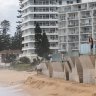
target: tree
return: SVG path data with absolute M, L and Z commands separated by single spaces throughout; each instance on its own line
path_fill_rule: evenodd
M 9 50 L 10 48 L 11 43 L 11 39 L 9 34 L 2 34 L 2 44 L 3 50 Z
M 41 52 L 42 48 L 41 50 L 42 46 L 41 48 L 42 38 L 42 31 L 38 23 L 36 23 L 35 32 L 35 52 L 38 56 L 42 56 L 42 50 Z
M 17 30 L 14 35 L 11 39 L 11 49 L 15 50 L 19 50 L 17 49 L 21 50 L 22 48 L 22 34 L 21 27 L 19 26 L 17 26 Z
M 10 35 L 8 34 L 4 35 L 6 34 L 2 34 L 1 36 L 0 34 L 0 51 L 5 50 L 9 50 L 10 48 L 11 43 L 10 39 Z
M 10 36 L 7 32 L 9 31 L 10 27 L 10 22 L 6 20 L 3 20 L 1 23 L 2 30 L 2 34 L 0 36 L 0 51 L 5 50 L 11 49 L 10 48 Z
M 0 35 L 0 51 L 4 50 L 3 49 L 3 45 L 4 39 L 2 35 Z
M 50 47 L 49 49 L 50 45 L 46 34 L 45 31 L 42 36 L 42 41 L 41 45 L 42 49 L 41 47 L 42 51 L 41 50 L 42 54 L 42 58 L 43 57 L 47 59 L 49 54 L 50 54 Z
M 4 20 L 1 22 L 1 26 L 3 30 L 3 34 L 5 34 L 9 31 L 10 27 L 10 22 L 6 20 Z

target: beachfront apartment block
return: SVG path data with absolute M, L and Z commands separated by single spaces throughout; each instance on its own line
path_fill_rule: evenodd
M 58 36 L 59 40 L 59 51 L 61 52 L 65 52 L 74 51 L 72 52 L 80 51 L 80 48 L 81 44 L 89 43 L 88 42 L 89 35 L 90 37 L 91 35 L 95 43 L 96 39 L 96 2 L 89 2 L 87 3 L 71 4 L 69 5 L 60 7 L 58 11 L 59 13 L 59 18 L 58 22 L 59 28 L 58 27 L 59 35 L 58 33 L 59 37 Z
M 82 1 L 80 0 L 20 0 L 21 2 L 20 6 L 21 4 L 22 17 L 23 21 L 22 19 L 22 34 L 23 40 L 22 42 L 23 46 L 22 50 L 23 52 L 22 56 L 26 56 L 30 58 L 34 58 L 36 56 L 35 52 L 35 48 L 34 44 L 35 40 L 34 35 L 35 35 L 34 30 L 36 22 L 38 22 L 42 30 L 42 32 L 46 32 L 48 39 L 49 39 L 51 52 L 54 53 L 58 52 L 58 47 L 59 49 L 58 44 L 58 9 L 61 5 L 65 5 L 74 3 L 78 3 Z

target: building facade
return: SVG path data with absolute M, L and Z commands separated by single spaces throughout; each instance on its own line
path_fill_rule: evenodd
M 84 43 L 88 43 L 88 39 L 90 35 L 92 37 L 95 42 L 96 40 L 96 2 L 88 2 L 90 3 L 85 3 L 73 4 L 65 6 L 60 7 L 59 10 L 59 22 L 58 20 L 59 24 L 59 50 L 60 52 L 73 51 L 80 51 L 80 45 Z
M 36 22 L 38 22 L 42 30 L 42 32 L 45 32 L 46 33 L 50 43 L 50 48 L 52 53 L 54 53 L 58 52 L 58 7 L 61 7 L 59 6 L 67 4 L 78 3 L 82 1 L 80 0 L 19 0 L 23 3 L 21 3 L 22 19 L 23 17 L 22 26 L 22 37 L 24 38 L 22 44 L 23 44 L 23 48 L 22 49 L 23 53 L 22 56 L 26 56 L 30 58 L 32 57 L 32 58 L 36 56 L 35 52 L 35 48 L 34 44 L 35 40 L 34 35 L 35 35 L 34 30 Z

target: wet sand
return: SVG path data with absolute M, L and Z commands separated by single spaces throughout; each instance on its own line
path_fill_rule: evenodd
M 22 71 L 17 71 L 4 69 L 0 69 L 0 96 L 31 96 L 26 92 L 28 91 L 24 90 L 23 85 L 24 87 L 24 81 L 31 75 L 35 73 L 33 72 L 34 73 Z
M 41 75 L 37 76 L 35 72 L 24 72 L 20 71 L 8 70 L 0 70 L 0 84 L 11 86 L 17 86 L 16 89 L 23 89 L 23 93 L 24 92 L 29 95 L 32 96 L 96 96 L 96 85 L 86 84 L 81 84 L 74 82 L 69 81 L 65 81 L 61 79 L 57 79 L 49 78 L 45 76 Z M 21 86 L 18 86 L 19 85 Z
M 26 95 L 28 94 L 24 95 L 26 94 L 23 94 L 23 90 L 13 86 L 9 87 L 3 87 L 5 86 L 1 87 L 0 88 L 0 96 L 28 96 Z

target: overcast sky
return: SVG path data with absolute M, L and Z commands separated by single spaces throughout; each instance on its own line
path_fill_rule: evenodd
M 15 26 L 16 28 L 16 24 L 17 18 L 16 17 L 18 13 L 17 12 L 18 8 L 19 10 L 19 0 L 0 0 L 0 21 L 4 20 L 5 19 L 10 21 L 11 25 L 10 34 L 15 34 L 13 33 L 17 30 L 16 29 Z M 94 1 L 96 1 L 96 0 L 83 0 L 83 2 Z
M 0 22 L 5 19 L 10 21 L 11 25 L 10 32 L 10 34 L 15 34 L 13 33 L 17 30 L 16 29 L 15 26 L 16 28 L 16 24 L 17 18 L 16 17 L 18 13 L 17 11 L 19 8 L 19 0 L 0 0 Z

